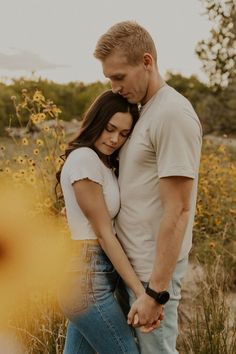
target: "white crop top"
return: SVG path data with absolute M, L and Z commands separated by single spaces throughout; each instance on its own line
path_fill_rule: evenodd
M 104 165 L 104 164 L 93 149 L 86 147 L 81 147 L 71 152 L 66 160 L 61 173 L 61 185 L 64 197 L 67 218 L 71 234 L 71 238 L 74 240 L 93 239 L 97 238 L 88 220 L 83 213 L 77 202 L 73 187 L 73 183 L 78 180 L 87 179 L 99 183 L 102 187 L 105 200 L 112 221 L 118 212 L 120 207 L 120 201 L 119 188 L 116 176 L 112 170 Z M 97 203 L 95 199 L 93 203 Z

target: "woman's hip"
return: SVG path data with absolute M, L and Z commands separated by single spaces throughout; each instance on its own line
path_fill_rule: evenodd
M 101 302 L 106 301 L 109 296 L 113 295 L 118 279 L 118 275 L 109 259 L 104 252 L 98 243 L 86 242 L 87 241 L 80 242 L 80 240 L 78 245 L 76 244 L 74 249 L 72 249 L 72 255 L 67 270 L 64 275 L 65 278 L 62 285 L 58 293 L 59 304 L 66 316 L 69 318 L 73 315 L 79 314 L 80 312 L 84 311 L 97 302 Z

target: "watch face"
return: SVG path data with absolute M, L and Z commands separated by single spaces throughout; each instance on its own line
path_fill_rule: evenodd
M 159 293 L 158 292 L 157 300 L 160 304 L 164 304 L 169 300 L 170 296 L 168 292 L 167 291 L 163 291 Z

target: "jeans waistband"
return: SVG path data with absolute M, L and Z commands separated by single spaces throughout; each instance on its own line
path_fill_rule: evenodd
M 99 243 L 97 239 L 85 239 L 83 240 L 71 240 L 71 250 L 72 254 L 78 254 L 84 249 L 86 249 L 92 246 L 98 246 L 100 249 L 100 247 Z

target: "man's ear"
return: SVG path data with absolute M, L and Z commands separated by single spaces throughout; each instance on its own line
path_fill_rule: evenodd
M 150 69 L 150 68 L 153 64 L 153 58 L 151 54 L 149 53 L 144 53 L 143 58 L 143 63 L 146 69 Z

